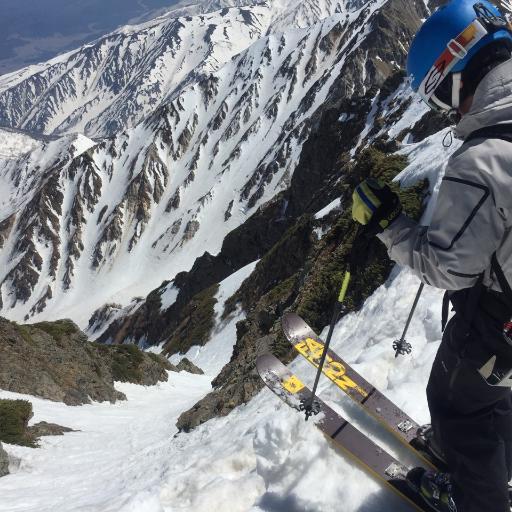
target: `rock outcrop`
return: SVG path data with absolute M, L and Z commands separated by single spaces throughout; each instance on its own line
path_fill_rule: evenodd
M 203 375 L 204 374 L 203 370 L 198 367 L 187 358 L 185 357 L 180 361 L 176 367 L 176 371 L 181 372 L 179 371 L 184 371 L 190 373 L 199 375 Z
M 0 389 L 38 396 L 72 405 L 88 404 L 91 400 L 113 402 L 126 397 L 114 388 L 114 381 L 125 381 L 148 385 L 167 379 L 168 362 L 162 357 L 143 353 L 135 345 L 113 346 L 100 345 L 88 342 L 87 338 L 72 321 L 65 320 L 28 325 L 20 325 L 0 318 Z
M 42 421 L 30 426 L 27 429 L 33 437 L 37 439 L 37 438 L 45 436 L 59 436 L 63 435 L 68 432 L 75 432 L 71 428 L 52 423 L 49 423 L 45 421 Z
M 66 432 L 72 432 L 72 429 L 55 424 L 43 421 L 28 427 L 29 420 L 33 417 L 33 410 L 31 402 L 24 400 L 10 400 L 2 399 L 0 402 L 0 441 L 11 444 L 32 447 L 38 447 L 39 437 L 43 436 L 62 435 Z

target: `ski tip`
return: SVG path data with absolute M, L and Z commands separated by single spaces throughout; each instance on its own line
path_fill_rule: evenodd
M 305 337 L 316 337 L 316 334 L 310 326 L 297 314 L 293 312 L 288 312 L 283 315 L 281 320 L 281 324 L 283 332 L 288 340 L 291 341 Z
M 276 366 L 276 361 L 280 363 L 274 355 L 267 353 L 258 357 L 256 361 L 256 368 L 260 376 L 263 376 L 265 372 L 269 370 L 269 368 Z
M 292 312 L 287 312 L 282 316 L 281 321 L 281 325 L 286 334 L 287 330 L 288 331 L 293 322 L 298 316 L 296 313 Z

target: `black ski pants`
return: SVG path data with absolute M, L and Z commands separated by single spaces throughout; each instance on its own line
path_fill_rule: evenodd
M 512 399 L 510 388 L 489 386 L 477 371 L 495 353 L 493 347 L 497 344 L 512 352 L 512 348 L 505 344 L 500 325 L 491 325 L 480 314 L 476 315 L 469 334 L 462 317 L 456 314 L 449 323 L 445 331 L 442 342 L 434 362 L 427 389 L 427 395 L 435 437 L 443 450 L 452 476 L 457 512 L 510 512 L 508 482 L 512 477 Z

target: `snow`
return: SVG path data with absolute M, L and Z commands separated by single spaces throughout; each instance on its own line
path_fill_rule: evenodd
M 355 114 L 342 113 L 339 118 L 338 121 L 342 123 L 349 121 L 355 118 Z
M 108 512 L 119 511 L 145 512 L 162 510 L 158 503 L 158 490 L 175 453 L 170 453 L 172 435 L 176 433 L 175 422 L 181 410 L 190 406 L 210 388 L 208 378 L 183 373 L 169 373 L 169 381 L 153 387 L 147 387 L 117 383 L 116 387 L 127 395 L 128 400 L 114 405 L 107 403 L 96 403 L 79 407 L 68 407 L 63 404 L 2 391 L 0 398 L 28 399 L 33 403 L 34 415 L 33 422 L 46 420 L 78 430 L 63 436 L 43 438 L 40 450 L 5 444 L 9 454 L 19 459 L 12 475 L 0 480 L 0 511 L 7 512 L 35 511 L 39 512 L 96 511 Z
M 2 315 L 17 321 L 39 321 L 63 317 L 70 318 L 85 329 L 93 312 L 108 302 L 127 306 L 134 297 L 145 296 L 166 281 L 171 281 L 179 272 L 189 270 L 196 259 L 206 251 L 213 255 L 219 254 L 225 236 L 288 185 L 300 155 L 310 116 L 325 99 L 343 64 L 336 52 L 324 54 L 321 66 L 305 81 L 308 58 L 320 40 L 335 27 L 340 18 L 338 14 L 306 29 L 289 29 L 284 36 L 270 35 L 263 37 L 215 71 L 216 91 L 207 105 L 196 82 L 183 83 L 179 95 L 170 100 L 168 114 L 157 113 L 154 118 L 93 147 L 91 139 L 82 136 L 70 135 L 34 152 L 24 160 L 4 169 L 0 160 L 0 180 L 6 185 L 0 199 L 0 216 L 2 220 L 15 211 L 20 220 L 45 172 L 60 170 L 59 159 L 65 165 L 59 177 L 59 187 L 65 198 L 59 220 L 62 249 L 57 260 L 57 279 L 45 272 L 40 273 L 32 296 L 25 302 L 18 301 L 15 306 L 7 275 L 17 257 L 17 237 L 26 236 L 14 227 L 0 254 L 0 262 L 3 302 Z M 159 179 L 163 192 L 159 200 L 151 200 L 145 225 L 134 213 L 133 201 L 127 198 L 130 185 L 140 177 L 141 167 L 149 150 L 156 153 L 163 165 L 145 171 L 145 177 L 152 186 Z M 249 208 L 243 192 L 253 173 L 260 165 L 273 165 L 277 157 L 287 160 L 266 182 L 260 198 Z M 96 202 L 92 206 L 77 192 L 86 172 L 94 172 L 101 187 L 93 187 Z M 175 154 L 171 143 L 158 133 L 160 128 L 168 130 L 175 146 L 184 129 L 195 125 L 187 150 Z M 103 241 L 115 207 L 123 216 L 117 240 Z M 296 68 L 298 80 L 289 100 L 290 79 L 277 72 L 289 57 Z M 229 10 L 229 24 L 219 12 L 209 14 L 207 18 L 219 28 L 227 24 L 235 31 L 238 10 Z M 34 314 L 33 305 L 49 285 L 53 293 L 44 310 Z M 300 105 L 319 79 L 324 85 L 315 95 L 314 102 L 306 112 Z M 209 129 L 215 114 L 223 104 L 227 105 L 227 116 L 217 131 Z M 70 238 L 77 232 L 84 249 L 69 257 Z M 277 94 L 282 96 L 273 119 L 264 114 Z M 22 165 L 33 175 L 21 181 L 23 190 L 14 184 Z M 205 21 L 198 18 L 186 23 L 202 34 L 206 30 Z M 192 221 L 200 226 L 192 239 L 183 239 L 186 228 Z M 180 196 L 180 208 L 168 212 L 167 205 L 178 191 Z M 195 181 L 189 181 L 191 157 L 198 155 Z M 81 206 L 80 225 L 70 230 L 69 220 L 77 216 L 78 202 Z M 62 285 L 68 273 L 68 260 L 74 265 L 69 288 Z M 90 265 L 98 253 L 97 248 L 106 258 L 97 268 Z M 87 158 L 69 161 L 69 152 L 76 156 L 87 151 Z M 169 306 L 174 298 L 170 289 L 164 303 Z M 234 204 L 229 220 L 224 219 L 229 204 Z M 264 18 L 269 7 L 259 6 L 257 10 Z M 340 52 L 351 51 L 347 40 Z M 252 24 L 246 35 L 252 41 Z M 136 245 L 129 245 L 134 234 L 137 239 Z M 244 112 L 248 112 L 249 118 L 242 122 Z M 323 77 L 328 70 L 329 76 L 325 83 Z M 365 32 L 364 24 L 356 29 Z M 179 115 L 171 114 L 173 107 Z M 285 42 L 281 49 L 281 36 Z M 259 184 L 250 193 L 255 193 Z
M 337 198 L 315 214 L 315 219 L 319 220 L 320 219 L 326 216 L 332 211 L 336 209 L 340 209 L 341 207 L 340 200 L 341 199 Z
M 174 13 L 134 26 L 125 26 L 78 49 L 56 57 L 46 63 L 29 67 L 0 77 L 0 94 L 20 87 L 24 90 L 15 93 L 13 102 L 26 91 L 31 94 L 36 87 L 39 93 L 32 106 L 11 124 L 49 133 L 69 133 L 77 131 L 99 136 L 107 133 L 105 128 L 114 118 L 121 128 L 134 125 L 152 112 L 186 82 L 188 75 L 205 73 L 214 71 L 248 46 L 267 30 L 274 14 L 270 4 L 251 5 L 252 24 L 245 23 L 241 9 L 231 8 L 224 16 L 218 11 L 199 16 L 176 18 Z M 17 103 L 6 114 L 15 116 L 16 107 L 27 108 Z M 54 87 L 59 87 L 59 98 L 54 98 L 51 92 Z M 39 125 L 32 121 L 40 115 L 46 120 Z M 218 25 L 213 34 L 207 36 L 211 24 Z M 115 70 L 114 81 L 112 73 L 113 66 Z M 168 38 L 170 44 L 163 44 Z
M 399 95 L 405 99 L 409 96 L 412 100 L 410 105 L 403 114 L 398 122 L 391 127 L 387 132 L 390 138 L 398 136 L 402 130 L 406 129 L 414 125 L 416 121 L 420 119 L 429 109 L 427 105 L 409 88 L 401 87 L 397 92 L 395 96 Z
M 167 310 L 170 306 L 174 304 L 178 295 L 179 291 L 180 290 L 175 287 L 171 281 L 167 286 L 160 295 L 161 305 L 161 311 Z
M 0 479 L 0 512 L 83 512 L 190 512 L 200 510 L 259 512 L 273 510 L 324 512 L 337 510 L 342 502 L 345 510 L 374 512 L 386 510 L 405 512 L 409 509 L 391 493 L 383 489 L 350 461 L 338 455 L 315 427 L 285 405 L 269 391 L 264 390 L 246 405 L 236 408 L 229 416 L 212 420 L 189 433 L 173 437 L 176 417 L 210 390 L 210 377 L 183 373 L 169 373 L 169 382 L 150 387 L 122 384 L 115 385 L 128 396 L 128 401 L 115 404 L 97 404 L 75 407 L 24 396 L 34 404 L 35 416 L 30 422 L 50 421 L 81 430 L 61 437 L 45 437 L 40 450 L 6 445 L 9 454 L 20 459 L 19 466 L 12 475 Z M 413 355 L 396 360 L 391 346 L 401 333 L 419 283 L 409 271 L 397 268 L 387 283 L 369 298 L 360 312 L 348 315 L 339 322 L 333 335 L 333 348 L 368 379 L 420 423 L 428 421 L 425 387 L 430 367 L 441 337 L 440 318 L 441 292 L 427 287 L 419 303 L 407 339 L 413 346 Z M 377 442 L 403 460 L 408 458 L 401 447 L 326 379 L 322 378 L 319 389 L 321 397 Z M 295 359 L 290 368 L 311 386 L 315 369 L 302 359 Z M 16 394 L 0 391 L 1 398 L 16 398 Z M 231 347 L 217 347 L 226 356 Z M 224 282 L 226 296 L 229 283 Z
M 236 341 L 236 323 L 246 316 L 238 309 L 224 320 L 220 319 L 223 313 L 226 300 L 230 298 L 240 287 L 242 283 L 253 271 L 258 261 L 256 261 L 247 265 L 230 276 L 220 283 L 219 289 L 215 297 L 217 301 L 215 308 L 216 323 L 209 341 L 203 346 L 196 345 L 190 348 L 185 355 L 177 354 L 173 355 L 170 359 L 171 364 L 178 364 L 180 360 L 186 357 L 212 378 L 216 376 L 231 357 L 233 347 Z
M 17 131 L 0 128 L 0 159 L 16 159 L 34 149 L 38 145 L 32 137 Z
M 72 152 L 73 156 L 78 155 L 84 153 L 96 145 L 96 144 L 93 140 L 88 138 L 81 134 L 77 134 L 75 139 L 73 143 Z
M 370 111 L 366 117 L 365 126 L 359 137 L 358 143 L 353 148 L 350 153 L 353 158 L 355 153 L 370 131 L 372 129 L 378 109 L 379 105 L 379 97 L 380 89 L 375 95 L 374 99 L 372 101 L 371 107 Z
M 409 164 L 394 180 L 400 182 L 402 187 L 412 186 L 420 180 L 428 179 L 431 197 L 428 203 L 427 208 L 423 215 L 422 223 L 428 226 L 436 202 L 439 189 L 449 157 L 461 146 L 462 142 L 455 139 L 451 146 L 447 148 L 443 145 L 443 141 L 451 128 L 447 128 L 418 143 L 406 145 L 399 153 L 408 157 Z

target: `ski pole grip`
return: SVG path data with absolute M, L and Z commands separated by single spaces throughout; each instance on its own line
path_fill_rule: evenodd
M 339 294 L 338 301 L 339 303 L 343 303 L 345 299 L 349 284 L 350 283 L 351 275 L 350 271 L 346 271 L 344 277 L 341 289 Z

